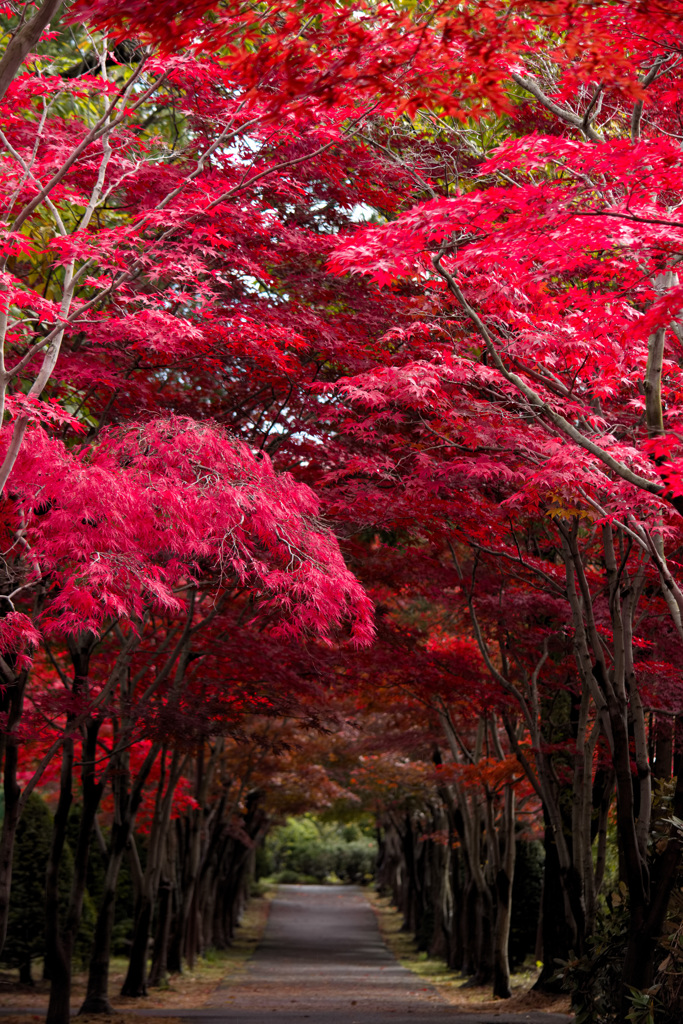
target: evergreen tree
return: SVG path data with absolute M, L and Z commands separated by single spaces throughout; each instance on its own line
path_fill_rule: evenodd
M 9 912 L 7 941 L 3 953 L 3 958 L 8 964 L 19 968 L 21 983 L 32 984 L 31 961 L 44 953 L 45 872 L 52 834 L 52 817 L 46 803 L 34 792 L 29 798 L 18 826 L 14 860 L 11 899 Z

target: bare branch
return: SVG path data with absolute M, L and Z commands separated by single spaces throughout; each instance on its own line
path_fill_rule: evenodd
M 523 88 L 537 99 L 545 109 L 552 113 L 565 123 L 577 128 L 588 138 L 594 142 L 602 141 L 601 137 L 587 120 L 567 108 L 556 103 L 544 93 L 538 84 L 532 79 L 524 77 L 516 73 L 512 73 L 512 79 Z M 593 98 L 597 100 L 597 95 Z

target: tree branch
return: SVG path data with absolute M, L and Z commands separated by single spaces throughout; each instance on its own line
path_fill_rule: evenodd
M 642 490 L 666 500 L 665 488 L 659 483 L 642 476 L 634 472 L 584 435 L 566 419 L 541 398 L 539 394 L 517 375 L 506 367 L 488 329 L 478 314 L 468 302 L 452 275 L 441 263 L 442 252 L 432 255 L 432 263 L 438 274 L 442 277 L 481 337 L 493 362 L 503 377 L 517 389 L 529 402 L 532 407 L 549 419 L 556 428 L 598 459 L 608 468 L 625 481 Z
M 43 3 L 29 23 L 24 24 L 13 36 L 0 62 L 0 99 L 3 98 L 28 53 L 34 49 L 44 30 L 63 4 L 64 0 L 43 0 Z
M 538 84 L 532 79 L 526 78 L 516 73 L 512 73 L 512 79 L 519 85 L 536 98 L 546 110 L 552 113 L 565 123 L 578 129 L 593 142 L 601 142 L 602 139 L 585 117 L 581 117 L 567 108 L 556 103 L 544 93 Z M 596 94 L 594 101 L 598 99 Z

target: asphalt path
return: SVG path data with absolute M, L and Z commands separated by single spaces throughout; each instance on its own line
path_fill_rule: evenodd
M 461 1013 L 442 999 L 436 989 L 397 963 L 382 941 L 372 909 L 358 887 L 293 886 L 281 886 L 272 904 L 264 938 L 242 977 L 222 986 L 200 1012 L 181 1015 L 210 1024 L 363 1024 L 416 1024 L 438 1022 L 457 1024 L 565 1024 L 572 1019 L 566 1015 L 535 1012 L 511 1014 L 502 1009 L 487 1013 Z

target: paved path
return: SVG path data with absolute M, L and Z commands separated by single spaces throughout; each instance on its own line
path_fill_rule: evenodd
M 220 988 L 202 1010 L 182 1017 L 195 1017 L 212 1024 L 355 1024 L 447 1024 L 566 1024 L 571 1019 L 567 1015 L 534 1013 L 510 1014 L 502 1010 L 480 1014 L 461 1013 L 441 999 L 437 991 L 397 963 L 381 940 L 374 914 L 358 887 L 282 886 L 272 903 L 266 933 L 243 978 Z

